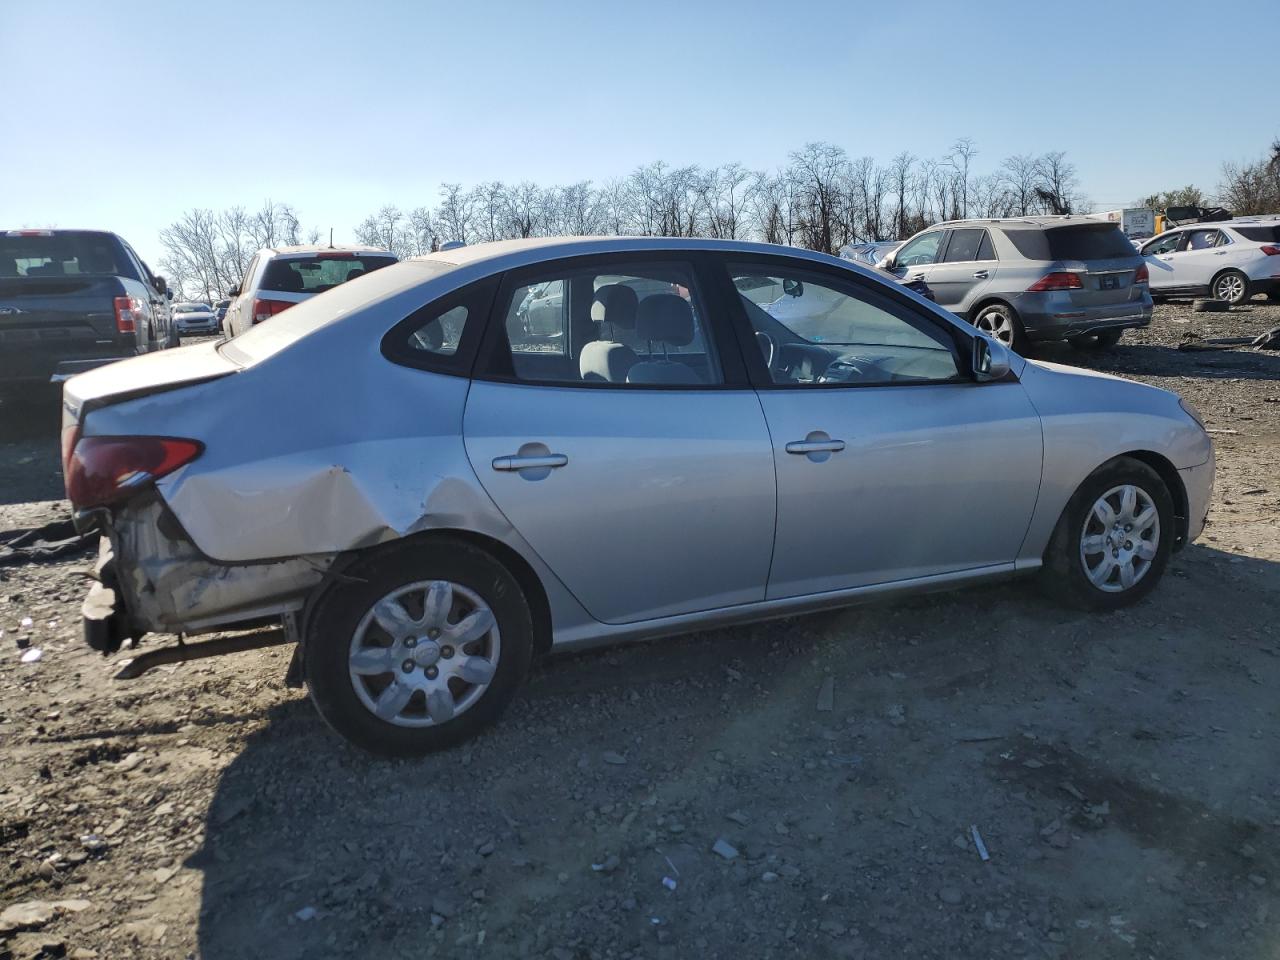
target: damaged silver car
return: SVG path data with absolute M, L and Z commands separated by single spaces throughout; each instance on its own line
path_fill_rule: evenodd
M 142 654 L 122 672 L 273 642 L 295 642 L 291 679 L 306 684 L 322 716 L 349 741 L 384 755 L 414 755 L 460 742 L 499 716 L 536 654 L 602 643 L 667 635 L 1026 574 L 1075 605 L 1104 611 L 1139 600 L 1156 586 L 1172 553 L 1201 533 L 1215 472 L 1211 444 L 1195 412 L 1171 393 L 1117 378 L 1024 359 L 921 297 L 855 264 L 820 254 L 744 242 L 620 238 L 516 241 L 457 248 L 388 267 L 307 301 L 234 339 L 141 357 L 76 376 L 65 385 L 64 455 L 67 489 L 79 523 L 106 533 L 84 619 L 88 643 L 109 653 L 150 633 L 179 634 L 181 644 Z

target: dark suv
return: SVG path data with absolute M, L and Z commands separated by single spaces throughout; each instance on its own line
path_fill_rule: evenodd
M 0 232 L 0 387 L 64 380 L 75 373 L 116 360 L 176 345 L 179 341 L 171 323 L 170 296 L 164 279 L 154 275 L 129 245 L 115 234 L 103 231 L 22 229 Z
M 904 281 L 922 279 L 934 293 L 937 303 L 1021 352 L 1033 341 L 1064 340 L 1084 350 L 1117 344 L 1124 329 L 1148 326 L 1153 311 L 1147 264 L 1116 224 L 1081 216 L 1040 216 L 1020 218 L 954 221 L 935 225 L 911 238 L 880 264 Z

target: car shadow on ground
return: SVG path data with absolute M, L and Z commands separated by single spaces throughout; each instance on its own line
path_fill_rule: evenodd
M 697 955 L 718 956 L 750 930 L 758 950 L 829 955 L 830 942 L 813 913 L 818 890 L 844 890 L 843 923 L 863 929 L 869 951 L 908 948 L 938 923 L 936 906 L 902 909 L 900 893 L 953 869 L 973 870 L 974 855 L 911 833 L 926 822 L 968 823 L 974 802 L 1003 808 L 998 842 L 1010 849 L 1022 810 L 1072 802 L 1051 779 L 1040 796 L 1028 770 L 1000 759 L 1027 748 L 1027 724 L 1093 724 L 1133 731 L 1134 743 L 1168 737 L 1212 767 L 1228 735 L 1242 770 L 1266 769 L 1270 745 L 1233 731 L 1208 742 L 1165 728 L 1194 706 L 1194 697 L 1162 714 L 1122 690 L 1134 682 L 1221 699 L 1194 658 L 1238 657 L 1254 642 L 1233 627 L 1234 614 L 1280 592 L 1280 564 L 1193 545 L 1178 555 L 1156 593 L 1131 610 L 1096 616 L 1052 606 L 1024 583 L 982 588 L 548 659 L 538 668 L 497 727 L 460 748 L 420 760 L 388 762 L 340 743 L 301 696 L 274 707 L 221 776 L 205 820 L 203 845 L 185 864 L 203 872 L 199 957 L 424 956 L 485 948 L 500 956 L 590 956 L 654 950 L 654 930 Z M 1151 785 L 1123 787 L 1125 771 L 1096 768 L 1080 757 L 1097 744 L 1083 734 L 1062 733 L 1037 764 L 1072 762 L 1073 791 L 1109 783 L 1131 862 L 1106 862 L 1108 848 L 1090 847 L 1095 862 L 1071 865 L 1119 892 L 1087 892 L 1117 914 L 1132 877 L 1153 869 L 1138 850 L 1153 847 L 1198 860 L 1203 881 L 1239 867 L 1187 838 L 1214 817 L 1194 783 L 1169 787 L 1202 812 L 1181 817 Z M 1049 891 L 1006 858 L 997 886 L 1031 912 L 1074 895 L 1056 880 Z M 762 924 L 746 889 L 779 848 L 805 879 L 781 881 Z M 1184 905 L 1152 887 L 1142 904 L 1153 929 L 1184 930 Z M 954 941 L 960 955 L 1006 956 L 982 929 L 984 879 L 972 891 L 976 941 Z M 1232 822 L 1220 828 L 1236 843 L 1246 836 L 1260 862 L 1280 863 L 1280 844 Z M 719 833 L 734 834 L 743 856 L 732 868 L 706 851 Z M 1068 946 L 1099 956 L 1088 929 L 1068 930 Z M 834 678 L 834 708 L 824 712 L 818 700 L 826 678 Z M 1176 940 L 1171 956 L 1193 956 L 1203 948 Z M 1114 692 L 1099 692 L 1112 672 L 1122 678 Z M 659 882 L 679 873 L 678 894 Z M 740 827 L 725 815 L 747 810 Z M 1226 916 L 1214 929 L 1238 930 Z
M 1173 376 L 1209 379 L 1233 379 L 1245 377 L 1263 381 L 1280 381 L 1280 352 L 1266 352 L 1243 347 L 1225 351 L 1185 351 L 1159 345 L 1122 342 L 1114 348 L 1098 351 L 1082 351 L 1063 343 L 1045 343 L 1035 345 L 1030 353 L 1031 358 L 1107 372 L 1122 376 Z
M 59 455 L 60 411 L 60 396 L 53 388 L 35 387 L 24 393 L 0 396 L 0 505 L 59 499 L 64 495 Z

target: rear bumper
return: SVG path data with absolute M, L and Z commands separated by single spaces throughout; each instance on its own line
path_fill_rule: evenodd
M 1020 315 L 1029 338 L 1033 340 L 1058 340 L 1107 331 L 1146 327 L 1150 324 L 1153 310 L 1152 304 L 1126 304 L 1104 310 L 1093 309 L 1024 315 Z
M 74 353 L 60 355 L 47 351 L 13 349 L 12 345 L 6 343 L 0 359 L 0 384 L 39 384 L 62 381 L 78 373 L 117 361 L 135 356 L 137 352 L 133 340 L 124 344 L 114 345 L 98 350 L 79 351 Z

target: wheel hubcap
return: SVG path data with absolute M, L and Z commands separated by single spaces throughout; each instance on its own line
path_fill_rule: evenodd
M 1159 513 L 1150 495 L 1143 489 L 1130 483 L 1112 488 L 1097 499 L 1086 517 L 1080 535 L 1080 559 L 1087 577 L 1094 586 L 1103 591 L 1117 593 L 1130 589 L 1147 574 L 1158 551 L 1160 540 Z
M 493 680 L 500 652 L 500 636 L 492 610 L 477 593 L 459 584 L 438 580 L 410 584 L 388 593 L 365 613 L 353 634 L 349 650 L 349 673 L 353 688 L 364 707 L 380 719 L 398 726 L 419 727 L 444 724 L 473 706 Z
M 979 329 L 988 333 L 1007 345 L 1012 345 L 1014 329 L 1011 318 L 1001 312 L 989 312 L 978 318 L 976 325 Z
M 1218 283 L 1218 298 L 1224 300 L 1234 301 L 1240 298 L 1243 294 L 1243 281 L 1237 276 L 1232 275 L 1221 278 Z

